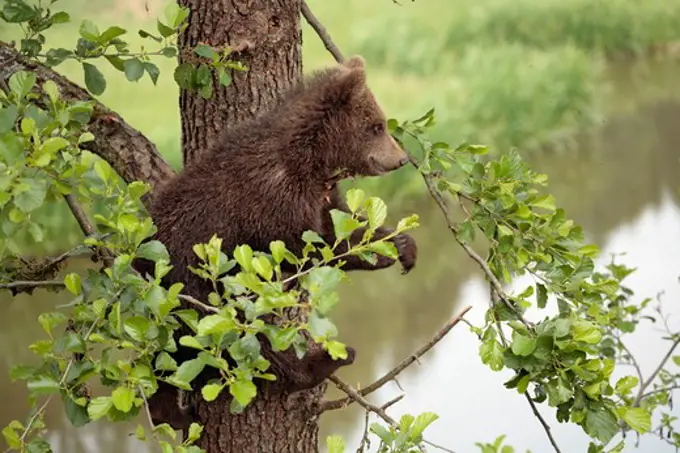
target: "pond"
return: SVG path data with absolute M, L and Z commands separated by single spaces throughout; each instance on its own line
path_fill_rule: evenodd
M 680 102 L 672 100 L 680 96 L 680 68 L 664 66 L 657 77 L 647 78 L 644 86 L 639 86 L 629 71 L 614 72 L 612 105 L 617 114 L 608 116 L 597 130 L 577 136 L 577 151 L 561 153 L 555 151 L 529 161 L 534 168 L 550 175 L 550 190 L 572 218 L 583 226 L 590 240 L 602 248 L 600 263 L 606 263 L 612 253 L 627 253 L 618 260 L 639 269 L 627 282 L 641 300 L 665 292 L 662 299 L 672 327 L 679 327 L 677 302 L 680 298 L 680 243 L 677 239 L 680 228 Z M 405 277 L 396 268 L 373 273 L 355 273 L 342 291 L 342 301 L 333 313 L 343 341 L 358 349 L 355 365 L 341 370 L 340 377 L 352 385 L 367 385 L 430 339 L 437 330 L 466 305 L 474 306 L 467 319 L 479 325 L 489 297 L 478 267 L 455 244 L 432 200 L 425 198 L 391 215 L 419 213 L 422 225 L 414 234 L 419 245 L 419 266 Z M 404 413 L 437 412 L 441 418 L 430 427 L 427 439 L 462 453 L 479 452 L 474 442 L 491 442 L 499 434 L 508 434 L 507 441 L 519 451 L 551 452 L 548 440 L 525 400 L 514 391 L 503 388 L 508 372 L 494 373 L 479 361 L 477 340 L 462 323 L 419 361 L 400 375 L 398 384 L 390 383 L 369 398 L 381 404 L 404 392 L 407 396 L 389 410 L 395 419 Z M 26 346 L 43 334 L 36 320 L 37 314 L 68 301 L 67 296 L 38 291 L 12 299 L 7 292 L 0 293 L 3 314 L 0 318 L 0 349 L 5 360 L 0 363 L 0 398 L 5 401 L 0 416 L 2 426 L 15 418 L 23 419 L 28 409 L 24 385 L 10 382 L 7 374 L 13 364 L 33 360 Z M 56 453 L 115 453 L 148 451 L 133 436 L 135 424 L 112 424 L 101 421 L 77 430 L 69 426 L 59 404 L 52 404 L 48 410 L 49 438 Z M 355 450 L 364 429 L 361 408 L 353 406 L 325 414 L 321 423 L 321 435 L 338 434 L 344 436 L 350 452 Z M 667 350 L 657 327 L 644 325 L 629 342 L 647 376 Z M 588 440 L 578 427 L 558 424 L 548 407 L 543 412 L 564 452 L 584 452 Z M 673 448 L 650 436 L 643 438 L 638 451 L 672 452 Z M 657 90 L 657 98 L 669 100 L 647 104 L 638 101 L 652 90 Z M 340 396 L 332 388 L 328 397 Z

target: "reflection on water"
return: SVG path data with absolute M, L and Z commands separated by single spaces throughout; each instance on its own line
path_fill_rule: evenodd
M 598 132 L 581 137 L 581 152 L 549 155 L 530 162 L 534 167 L 550 175 L 550 190 L 569 213 L 603 249 L 602 263 L 608 259 L 608 253 L 628 252 L 621 260 L 640 269 L 627 282 L 641 299 L 665 289 L 666 310 L 672 314 L 680 295 L 680 242 L 676 241 L 680 225 L 680 104 L 667 101 L 606 122 Z M 468 319 L 480 324 L 488 294 L 477 269 L 454 244 L 434 204 L 426 199 L 415 210 L 421 217 L 421 227 L 415 234 L 420 250 L 419 266 L 407 276 L 400 276 L 398 268 L 372 273 L 357 273 L 343 290 L 342 301 L 334 314 L 342 339 L 359 350 L 356 365 L 340 371 L 340 377 L 353 384 L 368 384 L 429 339 L 431 335 L 464 305 L 474 305 Z M 508 373 L 494 373 L 479 362 L 477 340 L 463 327 L 457 327 L 416 365 L 404 372 L 398 381 L 408 396 L 390 410 L 394 416 L 431 410 L 442 416 L 430 429 L 429 439 L 464 453 L 478 451 L 473 442 L 493 440 L 498 434 L 508 434 L 508 441 L 521 451 L 550 452 L 548 441 L 523 398 L 501 386 Z M 27 411 L 26 392 L 22 385 L 8 382 L 8 370 L 13 364 L 33 360 L 26 346 L 43 334 L 36 320 L 37 313 L 68 301 L 65 295 L 37 291 L 33 297 L 23 296 L 12 299 L 5 293 L 0 294 L 4 314 L 0 319 L 0 344 L 5 360 L 0 363 L 0 397 L 4 401 L 0 422 L 3 426 L 14 418 L 23 418 Z M 69 426 L 59 405 L 52 404 L 47 414 L 55 453 L 147 452 L 131 435 L 136 424 L 123 425 L 98 422 L 76 430 Z M 364 420 L 357 406 L 324 415 L 322 422 L 322 437 L 332 433 L 343 435 L 350 447 L 358 444 Z M 647 374 L 665 351 L 654 328 L 644 327 L 629 345 L 639 356 Z M 551 410 L 543 410 L 565 452 L 582 452 L 587 440 L 578 427 L 557 424 Z M 370 397 L 374 402 L 387 401 L 402 391 L 392 383 Z M 670 447 L 650 437 L 642 441 L 640 451 L 671 452 Z M 328 396 L 338 396 L 333 388 Z

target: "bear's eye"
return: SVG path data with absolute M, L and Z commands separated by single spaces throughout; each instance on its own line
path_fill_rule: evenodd
M 378 135 L 384 133 L 385 129 L 385 127 L 384 123 L 377 123 L 371 126 L 371 130 L 374 134 Z

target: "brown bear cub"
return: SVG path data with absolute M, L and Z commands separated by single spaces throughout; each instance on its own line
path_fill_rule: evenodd
M 163 282 L 164 286 L 177 282 L 185 283 L 185 293 L 204 301 L 213 289 L 211 284 L 190 272 L 188 268 L 199 263 L 192 249 L 193 244 L 207 242 L 215 234 L 221 238 L 224 252 L 229 255 L 237 245 L 248 244 L 253 250 L 267 252 L 271 241 L 282 240 L 294 254 L 301 256 L 304 245 L 302 234 L 307 230 L 315 231 L 331 245 L 335 242 L 330 209 L 349 211 L 336 185 L 339 176 L 378 176 L 399 168 L 408 162 L 408 157 L 386 130 L 386 117 L 367 86 L 363 59 L 354 56 L 343 64 L 317 72 L 286 94 L 274 110 L 229 129 L 211 151 L 189 165 L 155 194 L 149 210 L 158 230 L 153 238 L 162 241 L 169 251 L 173 268 Z M 289 391 L 315 387 L 341 366 L 354 362 L 354 350 L 348 347 L 348 359 L 333 361 L 325 351 L 312 348 L 303 360 L 298 360 L 292 351 L 273 353 L 262 339 L 263 355 L 272 362 L 272 370 Z M 399 260 L 405 273 L 415 266 L 417 248 L 414 240 L 405 233 L 392 239 L 399 253 Z M 379 255 L 373 264 L 358 257 L 344 258 L 344 270 L 374 270 L 392 266 L 396 261 Z M 138 271 L 153 275 L 153 263 L 138 259 L 134 265 Z M 178 362 L 195 357 L 195 351 L 179 351 L 175 356 Z M 377 231 L 376 237 L 384 237 L 394 230 L 383 227 Z M 350 240 L 359 241 L 363 235 L 363 231 L 357 231 Z

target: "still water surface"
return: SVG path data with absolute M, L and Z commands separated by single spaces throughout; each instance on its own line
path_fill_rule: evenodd
M 665 291 L 662 299 L 672 328 L 679 328 L 680 262 L 680 103 L 669 99 L 680 96 L 680 72 L 677 68 L 651 88 L 665 92 L 668 100 L 630 110 L 637 90 L 649 90 L 650 86 L 637 87 L 629 74 L 616 74 L 614 89 L 627 93 L 627 97 L 613 98 L 624 113 L 610 116 L 597 131 L 579 136 L 578 152 L 550 154 L 530 162 L 533 167 L 550 175 L 550 192 L 603 251 L 600 263 L 608 262 L 610 253 L 626 253 L 619 261 L 639 268 L 627 281 L 640 299 Z M 342 301 L 333 314 L 344 341 L 358 349 L 356 364 L 339 372 L 343 379 L 353 384 L 369 384 L 429 339 L 434 332 L 466 305 L 474 306 L 467 319 L 479 325 L 488 299 L 487 289 L 477 268 L 454 243 L 434 204 L 425 198 L 402 214 L 418 212 L 422 225 L 414 234 L 419 244 L 419 265 L 412 273 L 402 277 L 397 268 L 374 273 L 354 273 L 351 282 L 342 290 Z M 441 418 L 430 427 L 428 439 L 463 453 L 479 452 L 474 442 L 489 442 L 502 433 L 518 451 L 550 452 L 550 445 L 524 399 L 501 385 L 510 374 L 493 372 L 479 362 L 477 340 L 462 324 L 416 364 L 400 375 L 399 384 L 407 396 L 389 411 L 397 419 L 402 413 L 437 412 Z M 33 360 L 26 346 L 43 334 L 36 321 L 37 314 L 67 301 L 66 296 L 37 291 L 33 296 L 10 297 L 0 292 L 0 350 L 4 359 L 0 363 L 0 423 L 3 427 L 13 418 L 23 419 L 27 409 L 26 392 L 21 384 L 11 383 L 7 376 L 12 364 Z M 77 430 L 69 426 L 58 403 L 48 409 L 49 438 L 56 453 L 139 453 L 149 451 L 133 437 L 134 424 L 123 425 L 98 422 Z M 345 438 L 350 452 L 357 445 L 363 430 L 363 414 L 357 406 L 324 415 L 321 425 L 322 435 L 339 434 Z M 649 374 L 666 350 L 656 326 L 644 325 L 628 343 L 641 362 L 644 374 Z M 564 452 L 584 452 L 588 442 L 579 427 L 557 424 L 551 409 L 542 410 Z M 648 435 L 634 451 L 666 453 L 675 450 Z M 384 402 L 402 393 L 396 384 L 389 384 L 371 396 L 372 402 Z M 529 281 L 518 281 L 517 289 Z M 329 396 L 339 395 L 332 389 Z

